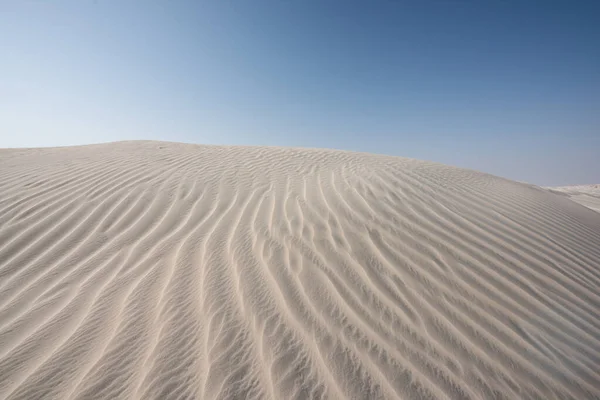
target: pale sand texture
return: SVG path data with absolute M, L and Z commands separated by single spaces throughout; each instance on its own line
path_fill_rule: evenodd
M 69 148 L 0 150 L 0 399 L 235 399 L 239 398 L 462 399 L 583 399 L 600 398 L 600 214 L 544 189 L 472 171 L 417 160 L 338 151 L 280 148 L 203 146 L 154 142 L 125 142 Z
M 554 192 L 559 192 L 565 195 L 574 201 L 600 213 L 600 184 L 594 184 L 592 185 L 581 185 L 557 187 L 550 187 L 548 189 Z

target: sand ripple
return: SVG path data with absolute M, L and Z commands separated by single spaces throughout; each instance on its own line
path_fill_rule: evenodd
M 476 172 L 416 160 L 337 151 L 282 148 L 200 146 L 157 142 L 126 142 L 100 145 L 49 149 L 0 150 L 0 399 L 264 399 L 345 398 L 464 399 L 600 399 L 600 214 L 549 191 Z

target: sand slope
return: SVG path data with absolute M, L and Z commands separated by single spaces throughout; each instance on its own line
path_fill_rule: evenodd
M 200 146 L 153 142 L 126 142 L 69 148 L 0 150 L 0 399 L 88 399 L 345 398 L 468 399 L 485 398 L 592 399 L 600 396 L 600 214 L 546 190 L 472 171 L 408 159 L 326 150 Z
M 592 185 L 580 185 L 546 188 L 549 190 L 556 193 L 562 194 L 568 197 L 572 200 L 589 208 L 600 213 L 600 184 L 594 184 Z

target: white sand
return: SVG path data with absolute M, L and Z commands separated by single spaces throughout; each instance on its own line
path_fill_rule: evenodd
M 558 192 L 565 195 L 574 201 L 600 213 L 600 184 L 593 184 L 591 185 L 580 185 L 546 188 L 553 192 Z
M 544 189 L 472 171 L 408 159 L 337 151 L 282 148 L 200 146 L 157 142 L 124 142 L 71 148 L 0 150 L 0 398 L 18 399 L 348 398 L 353 399 L 402 398 L 600 399 L 600 214 Z

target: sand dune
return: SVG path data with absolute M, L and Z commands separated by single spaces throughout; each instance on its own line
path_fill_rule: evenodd
M 596 184 L 592 185 L 580 185 L 546 188 L 549 190 L 556 193 L 557 192 L 566 196 L 572 200 L 589 208 L 598 212 L 600 212 L 600 184 Z
M 600 399 L 600 214 L 544 189 L 472 171 L 417 160 L 338 151 L 283 148 L 202 146 L 154 142 L 123 142 L 70 148 L 0 150 L 0 398 L 5 399 L 292 399 L 296 398 L 361 399 L 395 398 L 416 399 Z

